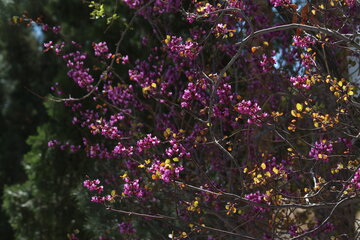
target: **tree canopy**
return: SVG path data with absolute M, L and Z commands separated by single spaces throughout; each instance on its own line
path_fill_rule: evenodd
M 360 134 L 358 93 L 359 67 L 359 2 L 354 0 L 298 1 L 294 0 L 243 1 L 118 0 L 119 1 L 45 1 L 45 5 L 36 5 L 32 2 L 5 4 L 10 9 L 26 8 L 28 12 L 11 15 L 12 26 L 4 24 L 2 28 L 9 29 L 9 38 L 2 43 L 8 50 L 4 55 L 6 79 L 17 79 L 19 86 L 8 81 L 3 86 L 28 97 L 3 97 L 12 100 L 3 108 L 23 115 L 20 125 L 27 117 L 33 121 L 26 134 L 38 132 L 26 141 L 31 148 L 22 161 L 25 174 L 13 181 L 22 183 L 5 187 L 3 206 L 17 239 L 117 239 L 356 239 L 360 237 L 358 211 L 360 181 L 359 138 Z M 17 102 L 25 99 L 35 99 L 26 103 L 38 110 L 31 115 Z M 16 62 L 16 57 L 24 54 L 35 60 Z M 11 40 L 11 33 L 27 44 L 16 47 L 19 42 Z M 23 150 L 18 152 L 17 168 L 27 147 L 23 144 Z M 21 83 L 24 79 L 29 80 L 32 76 L 42 76 L 37 80 Z M 28 31 L 20 33 L 27 26 Z

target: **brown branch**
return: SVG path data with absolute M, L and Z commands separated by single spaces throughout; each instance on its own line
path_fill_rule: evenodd
M 227 196 L 232 197 L 236 199 L 251 205 L 257 206 L 270 209 L 289 208 L 311 209 L 323 209 L 330 208 L 335 207 L 333 206 L 339 207 L 339 202 L 341 206 L 343 205 L 347 205 L 353 203 L 360 202 L 360 196 L 345 198 L 342 200 L 338 202 L 310 204 L 299 204 L 293 203 L 295 204 L 289 203 L 290 204 L 273 205 L 269 205 L 261 203 L 254 202 L 250 200 L 244 198 L 236 194 L 224 192 L 225 191 L 214 192 L 210 190 L 205 189 L 188 184 L 179 181 L 175 181 L 176 183 L 185 185 L 186 186 L 192 189 L 208 193 L 213 194 L 217 196 Z
M 106 209 L 111 211 L 123 214 L 126 214 L 130 216 L 135 215 L 133 216 L 138 216 L 143 217 L 157 219 L 165 219 L 176 220 L 176 218 L 168 216 L 157 214 L 158 215 L 153 215 L 140 213 L 127 211 L 116 209 L 110 208 L 112 207 L 107 207 Z
M 293 24 L 288 24 L 277 26 L 272 27 L 260 30 L 257 31 L 252 34 L 251 34 L 243 40 L 234 45 L 241 46 L 246 42 L 258 36 L 268 33 L 279 31 L 294 29 L 298 29 L 298 28 L 314 32 L 320 32 L 328 34 L 333 36 L 348 43 L 354 47 L 360 50 L 360 45 L 355 42 L 355 41 L 336 31 L 327 28 L 312 26 L 303 24 L 291 23 Z
M 245 235 L 237 233 L 231 232 L 224 230 L 216 228 L 210 227 L 204 225 L 200 225 L 196 224 L 197 227 L 198 225 L 198 227 L 213 231 L 224 233 L 230 235 L 242 237 L 242 239 L 246 239 L 255 240 L 257 239 L 246 235 Z

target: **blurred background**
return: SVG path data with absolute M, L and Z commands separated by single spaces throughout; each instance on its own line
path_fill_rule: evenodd
M 104 35 L 104 20 L 106 25 L 106 19 L 99 21 L 92 20 L 89 16 L 91 11 L 86 3 L 81 1 L 65 0 L 0 0 L 0 122 L 2 130 L 0 140 L 0 201 L 2 205 L 0 213 L 0 238 L 4 240 L 19 239 L 67 239 L 76 239 L 75 235 L 84 239 L 90 239 L 105 222 L 101 220 L 105 216 L 94 216 L 92 220 L 85 217 L 87 211 L 94 211 L 95 205 L 89 208 L 88 197 L 83 198 L 82 194 L 87 194 L 80 188 L 85 176 L 94 167 L 92 161 L 87 160 L 82 154 L 52 149 L 48 149 L 47 144 L 49 140 L 55 139 L 72 144 L 81 144 L 81 137 L 79 131 L 74 131 L 74 127 L 71 123 L 70 111 L 61 104 L 52 102 L 47 102 L 39 96 L 47 96 L 50 92 L 50 88 L 56 83 L 69 84 L 66 67 L 62 60 L 50 53 L 43 53 L 43 43 L 57 38 L 51 33 L 44 34 L 38 25 L 14 24 L 14 16 L 27 16 L 34 19 L 40 17 L 46 23 L 53 26 L 61 24 L 62 31 L 68 38 L 84 44 L 85 48 L 91 48 L 91 41 L 102 41 L 106 40 L 111 43 L 113 38 L 119 36 L 110 30 Z

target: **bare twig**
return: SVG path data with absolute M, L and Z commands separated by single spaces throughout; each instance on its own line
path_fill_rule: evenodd
M 176 220 L 176 218 L 168 216 L 162 215 L 156 214 L 158 215 L 153 215 L 140 213 L 127 211 L 116 209 L 110 208 L 112 207 L 107 207 L 106 209 L 111 211 L 119 213 L 124 214 L 131 216 L 133 215 L 136 216 L 149 218 L 156 219 L 161 219 Z

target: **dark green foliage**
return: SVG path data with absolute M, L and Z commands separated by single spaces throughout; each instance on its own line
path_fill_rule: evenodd
M 67 233 L 72 232 L 82 226 L 84 217 L 77 208 L 75 198 L 72 192 L 81 182 L 82 178 L 86 172 L 86 165 L 83 157 L 78 154 L 72 154 L 56 149 L 49 149 L 46 144 L 48 140 L 55 136 L 59 139 L 68 138 L 73 131 L 70 126 L 61 124 L 61 117 L 59 122 L 52 122 L 44 125 L 38 128 L 36 136 L 31 136 L 27 142 L 33 148 L 25 155 L 23 165 L 27 175 L 28 180 L 24 183 L 5 188 L 5 197 L 3 206 L 10 217 L 10 222 L 15 232 L 16 239 L 64 239 Z M 76 135 L 71 137 L 76 140 Z M 57 106 L 57 114 L 60 106 Z M 55 107 L 53 103 L 50 108 Z
M 77 210 L 72 191 L 77 188 L 86 174 L 83 157 L 58 150 L 48 150 L 47 143 L 50 139 L 59 139 L 79 144 L 81 139 L 73 135 L 73 131 L 70 126 L 69 111 L 64 109 L 61 104 L 47 104 L 47 111 L 44 107 L 44 100 L 38 96 L 47 96 L 50 86 L 55 82 L 69 82 L 66 75 L 66 70 L 62 62 L 48 54 L 42 54 L 42 44 L 31 28 L 27 28 L 23 25 L 15 25 L 10 23 L 11 16 L 20 15 L 26 10 L 29 17 L 43 16 L 50 24 L 56 21 L 64 23 L 65 30 L 78 34 L 72 27 L 75 22 L 74 18 L 82 14 L 84 21 L 88 23 L 88 9 L 79 2 L 69 1 L 0 1 L 0 101 L 1 111 L 0 122 L 2 129 L 0 140 L 0 190 L 1 194 L 6 184 L 4 207 L 0 214 L 0 233 L 1 239 L 13 239 L 15 234 L 16 239 L 65 239 L 67 234 L 80 226 L 84 218 Z M 80 42 L 94 32 L 78 32 Z M 72 18 L 66 15 L 70 8 L 77 12 Z M 9 220 L 5 213 L 9 216 L 13 231 L 8 223 Z M 79 21 L 77 27 L 86 23 Z M 49 114 L 58 116 L 49 119 Z M 30 138 L 25 142 L 30 135 L 35 135 Z M 0 198 L 2 202 L 2 193 Z

